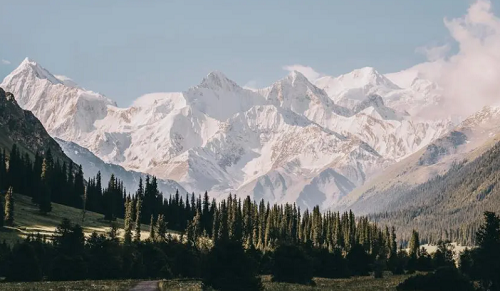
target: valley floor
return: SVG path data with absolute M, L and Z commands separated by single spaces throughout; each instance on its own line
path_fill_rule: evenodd
M 98 233 L 104 233 L 110 230 L 110 222 L 103 219 L 103 215 L 98 213 L 87 211 L 85 214 L 85 219 L 82 223 L 82 210 L 75 208 L 55 203 L 52 203 L 52 211 L 46 215 L 40 213 L 37 206 L 32 203 L 29 196 L 14 194 L 15 207 L 14 216 L 14 226 L 8 227 L 0 228 L 0 243 L 4 240 L 9 244 L 13 244 L 18 240 L 24 239 L 26 235 L 39 233 L 48 237 L 52 235 L 57 227 L 61 222 L 63 218 L 69 218 L 71 222 L 80 224 L 83 228 L 85 235 L 88 236 L 94 231 Z M 141 239 L 147 239 L 149 236 L 149 225 L 141 225 Z M 118 236 L 123 237 L 123 219 L 117 219 L 115 222 L 119 229 Z
M 411 275 L 393 275 L 386 271 L 384 278 L 380 279 L 374 279 L 373 276 L 359 277 L 354 277 L 347 279 L 337 279 L 315 278 L 316 287 L 292 284 L 271 282 L 271 276 L 263 276 L 262 278 L 265 291 L 283 291 L 287 290 L 298 291 L 322 291 L 331 290 L 354 291 L 377 290 L 396 290 L 396 286 Z M 49 290 L 59 291 L 60 290 L 106 290 L 113 291 L 130 290 L 139 283 L 135 280 L 113 280 L 108 281 L 87 281 L 65 282 L 44 282 L 22 283 L 0 283 L 0 290 L 25 291 L 38 290 L 42 291 Z M 160 282 L 160 290 L 201 291 L 201 282 L 197 280 L 165 280 Z

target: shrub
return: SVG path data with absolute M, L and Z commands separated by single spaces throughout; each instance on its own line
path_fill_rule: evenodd
M 462 291 L 473 291 L 474 288 L 471 282 L 454 267 L 443 267 L 438 269 L 433 273 L 429 273 L 425 275 L 418 275 L 408 278 L 397 286 L 398 291 L 410 290 L 433 291 L 447 290 Z
M 204 290 L 211 288 L 221 291 L 239 291 L 262 290 L 261 278 L 257 276 L 257 267 L 253 260 L 246 254 L 240 242 L 232 241 L 221 241 L 216 243 L 214 247 L 209 253 L 206 262 L 204 277 L 202 281 Z
M 360 244 L 356 244 L 350 250 L 346 257 L 348 262 L 349 269 L 352 275 L 365 276 L 369 275 L 370 269 L 370 256 L 365 252 L 364 248 Z
M 272 280 L 278 282 L 285 282 L 303 284 L 313 284 L 313 266 L 311 258 L 307 255 L 303 249 L 295 245 L 281 245 L 275 250 L 274 257 L 274 262 L 272 268 Z

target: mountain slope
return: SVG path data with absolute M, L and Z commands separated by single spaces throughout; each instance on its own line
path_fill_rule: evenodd
M 103 162 L 103 161 L 88 150 L 72 142 L 68 142 L 57 138 L 54 138 L 61 147 L 66 155 L 72 159 L 76 163 L 83 166 L 84 171 L 84 175 L 86 179 L 95 177 L 100 170 L 103 181 L 108 181 L 113 173 L 116 178 L 123 182 L 124 186 L 128 191 L 133 193 L 138 187 L 140 178 L 145 179 L 145 175 L 142 173 L 126 170 L 120 166 Z M 168 180 L 157 179 L 158 187 L 159 191 L 167 195 L 170 194 L 174 194 L 177 190 L 181 193 L 187 192 L 184 188 L 174 181 Z
M 379 223 L 395 225 L 403 234 L 403 238 L 409 238 L 410 233 L 403 230 L 417 229 L 422 237 L 435 242 L 440 239 L 447 239 L 460 242 L 466 245 L 474 245 L 474 233 L 478 228 L 484 211 L 498 211 L 500 204 L 499 184 L 500 178 L 500 143 L 496 143 L 494 146 L 472 161 L 456 164 L 445 174 L 436 177 L 411 189 L 399 188 L 398 195 L 394 196 L 387 205 L 386 211 L 370 216 Z
M 68 163 L 70 160 L 64 153 L 58 144 L 47 132 L 39 120 L 30 112 L 21 108 L 17 103 L 14 97 L 11 93 L 4 91 L 0 86 L 0 150 L 5 150 L 8 155 L 14 143 L 21 151 L 28 154 L 32 157 L 38 152 L 42 153 L 50 149 L 55 158 Z
M 319 203 L 324 209 L 334 204 L 353 189 L 361 185 L 374 173 L 414 153 L 445 132 L 450 127 L 446 121 L 416 122 L 406 112 L 386 106 L 386 99 L 375 94 L 386 91 L 366 89 L 374 94 L 360 96 L 355 105 L 349 108 L 338 104 L 327 93 L 310 82 L 300 73 L 294 72 L 266 88 L 253 91 L 242 88 L 219 72 L 212 72 L 198 85 L 179 93 L 154 93 L 139 97 L 130 108 L 120 108 L 107 98 L 97 93 L 86 91 L 73 83 L 68 86 L 33 61 L 26 60 L 3 81 L 3 85 L 19 94 L 20 105 L 34 112 L 53 136 L 75 143 L 87 149 L 104 162 L 121 166 L 127 170 L 152 174 L 164 179 L 175 180 L 187 190 L 199 193 L 207 190 L 214 197 L 234 193 L 272 202 L 296 202 L 304 208 Z M 341 78 L 346 86 L 372 82 L 389 90 L 402 90 L 373 69 L 361 69 L 359 73 Z M 361 83 L 354 80 L 361 76 Z
M 464 160 L 473 160 L 491 148 L 494 144 L 500 140 L 500 107 L 486 107 L 469 117 L 447 134 L 442 136 L 411 156 L 389 167 L 366 183 L 352 192 L 336 205 L 338 210 L 353 209 L 356 213 L 363 214 L 393 210 L 390 205 L 401 195 L 403 189 L 407 191 L 439 175 L 443 175 L 456 164 Z
M 374 95 L 381 96 L 385 103 L 390 107 L 402 113 L 408 113 L 413 116 L 425 115 L 426 111 L 432 108 L 440 99 L 442 93 L 436 83 L 437 78 L 432 70 L 438 70 L 441 64 L 437 63 L 425 63 L 400 72 L 384 75 L 381 74 L 373 68 L 365 67 L 337 77 L 327 76 L 322 77 L 314 81 L 314 84 L 320 88 L 325 90 L 330 98 L 340 105 L 352 108 L 369 96 Z

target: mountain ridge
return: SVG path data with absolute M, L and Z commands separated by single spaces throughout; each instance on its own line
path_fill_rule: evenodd
M 17 69 L 3 81 L 3 85 L 19 93 L 20 104 L 36 113 L 53 136 L 83 146 L 105 162 L 118 165 L 130 170 L 152 174 L 164 179 L 174 179 L 189 192 L 208 192 L 215 197 L 234 193 L 272 202 L 298 202 L 303 208 L 317 203 L 326 209 L 356 187 L 362 185 L 370 175 L 411 154 L 445 132 L 449 125 L 445 122 L 413 122 L 408 114 L 388 107 L 384 98 L 371 93 L 360 100 L 357 107 L 349 108 L 338 104 L 322 89 L 317 87 L 299 72 L 293 72 L 270 86 L 256 91 L 244 89 L 220 72 L 209 73 L 199 84 L 179 93 L 153 93 L 140 97 L 129 108 L 120 108 L 107 97 L 73 86 L 68 87 L 61 83 L 53 84 L 38 78 L 31 71 L 31 65 Z M 366 69 L 360 71 L 368 74 L 367 78 L 400 90 L 396 85 L 371 77 L 374 70 Z M 307 194 L 312 189 L 318 193 L 319 200 Z M 51 112 L 63 112 L 56 120 Z M 70 101 L 62 103 L 63 98 Z

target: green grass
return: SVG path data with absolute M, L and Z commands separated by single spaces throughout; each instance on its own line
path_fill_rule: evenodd
M 12 283 L 0 283 L 0 290 L 19 291 L 55 291 L 78 290 L 76 291 L 96 290 L 123 291 L 128 290 L 137 284 L 138 280 L 110 280 L 106 281 L 78 281 L 56 282 L 34 282 Z
M 18 194 L 14 194 L 15 207 L 14 216 L 14 226 L 0 229 L 0 240 L 4 239 L 11 244 L 26 237 L 29 233 L 41 233 L 49 236 L 53 234 L 56 228 L 61 222 L 63 218 L 68 218 L 74 223 L 80 224 L 84 228 L 85 235 L 89 235 L 94 231 L 102 234 L 110 230 L 110 222 L 103 219 L 103 215 L 96 213 L 87 211 L 85 215 L 85 219 L 82 223 L 82 210 L 54 203 L 52 203 L 52 211 L 46 215 L 40 213 L 37 206 L 31 203 L 31 197 Z M 141 238 L 145 239 L 149 237 L 149 225 L 141 225 Z M 116 223 L 119 228 L 123 228 L 123 219 L 117 219 Z M 121 230 L 119 235 L 123 235 L 123 230 Z
M 337 279 L 315 278 L 314 279 L 316 286 L 308 286 L 293 284 L 271 282 L 270 276 L 264 276 L 263 279 L 264 286 L 266 291 L 283 291 L 287 290 L 300 291 L 324 291 L 328 290 L 351 291 L 386 290 L 396 290 L 396 286 L 407 278 L 412 275 L 393 275 L 389 272 L 385 272 L 384 278 L 376 279 L 372 276 L 356 277 L 345 279 Z
M 383 290 L 396 290 L 396 286 L 412 275 L 393 275 L 389 272 L 385 272 L 384 278 L 378 279 L 373 278 L 373 276 L 359 277 L 354 277 L 346 279 L 337 279 L 315 278 L 314 279 L 316 286 L 308 286 L 295 284 L 271 282 L 271 276 L 262 276 L 262 279 L 265 291 L 333 291 L 360 291 Z M 160 290 L 201 291 L 201 282 L 194 280 L 165 280 L 160 282 Z
M 188 280 L 164 280 L 159 282 L 159 287 L 161 291 L 171 291 L 169 290 L 175 291 L 179 290 L 180 291 L 197 291 L 202 290 L 200 281 L 187 279 Z
M 313 278 L 317 286 L 308 286 L 295 284 L 271 282 L 271 276 L 262 276 L 262 279 L 265 291 L 333 291 L 352 291 L 385 290 L 396 290 L 396 286 L 412 275 L 393 275 L 386 271 L 384 278 L 379 279 L 375 279 L 371 276 L 361 277 L 354 277 L 346 279 L 337 279 Z M 0 283 L 0 290 L 25 291 L 38 290 L 42 291 L 49 290 L 55 291 L 64 290 L 128 290 L 136 285 L 140 281 L 134 280 L 110 280 L 106 281 L 85 281 L 63 282 L 2 283 Z M 201 282 L 197 280 L 183 279 L 184 280 L 164 280 L 159 282 L 159 287 L 161 291 L 167 290 L 192 291 L 201 291 Z

